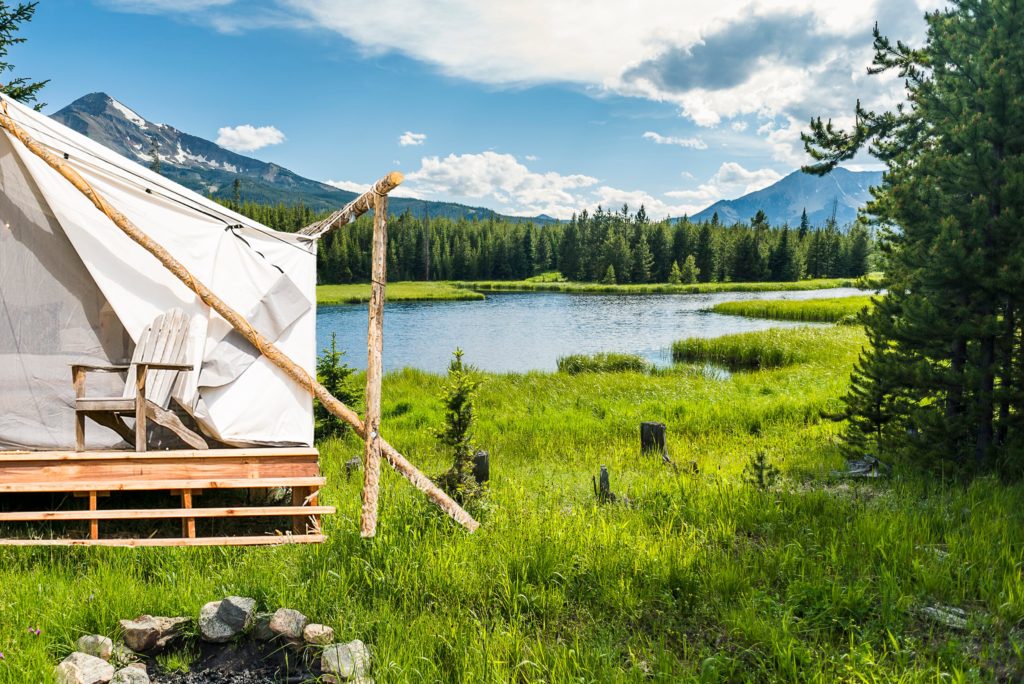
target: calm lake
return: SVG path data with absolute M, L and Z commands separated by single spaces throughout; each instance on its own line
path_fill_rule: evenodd
M 670 346 L 674 340 L 686 337 L 713 337 L 732 333 L 806 324 L 752 319 L 711 313 L 705 310 L 718 302 L 754 299 L 806 299 L 863 294 L 852 287 L 810 291 L 741 293 L 733 292 L 694 295 L 616 295 L 544 293 L 488 293 L 485 301 L 453 302 L 388 302 L 385 307 L 384 370 L 414 367 L 434 372 L 445 372 L 453 350 L 461 346 L 469 363 L 489 372 L 523 372 L 533 370 L 555 371 L 557 358 L 570 354 L 608 351 L 635 353 L 661 365 L 670 364 Z M 367 305 L 322 306 L 317 313 L 318 350 L 329 345 L 332 332 L 337 334 L 337 345 L 349 365 L 363 370 L 366 364 Z

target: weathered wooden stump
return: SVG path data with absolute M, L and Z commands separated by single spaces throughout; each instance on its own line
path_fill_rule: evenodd
M 477 450 L 473 457 L 473 476 L 477 483 L 481 485 L 489 481 L 489 452 L 484 450 Z
M 599 478 L 594 481 L 595 495 L 600 503 L 612 502 L 616 502 L 616 496 L 610 491 L 610 478 L 608 469 L 605 465 L 601 465 L 600 468 Z
M 641 422 L 640 431 L 641 453 L 647 453 L 656 452 L 662 455 L 663 460 L 668 461 L 667 438 L 667 428 L 665 424 L 656 422 Z

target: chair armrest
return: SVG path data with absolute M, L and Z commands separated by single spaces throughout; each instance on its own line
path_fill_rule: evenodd
M 103 365 L 81 364 L 72 364 L 71 367 L 73 373 L 80 369 L 86 372 L 123 372 L 129 370 L 129 365 Z
M 154 362 L 137 362 L 137 366 L 145 366 L 146 368 L 160 370 L 169 370 L 190 371 L 194 369 L 194 364 L 184 363 Z

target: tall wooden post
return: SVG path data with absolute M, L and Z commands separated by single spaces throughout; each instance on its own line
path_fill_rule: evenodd
M 364 483 L 362 493 L 361 534 L 364 538 L 374 537 L 376 528 L 380 470 L 381 450 L 379 433 L 381 404 L 383 321 L 386 290 L 387 219 L 388 204 L 387 195 L 377 194 L 374 200 L 374 225 L 372 245 L 371 295 L 369 305 L 368 330 L 368 357 L 366 377 L 365 412 L 365 454 Z

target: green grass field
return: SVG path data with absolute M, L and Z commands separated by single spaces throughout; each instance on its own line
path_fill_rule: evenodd
M 719 292 L 745 292 L 813 290 L 843 287 L 870 287 L 874 281 L 870 279 L 839 278 L 806 280 L 787 282 L 721 282 L 678 285 L 663 283 L 610 285 L 598 283 L 585 283 L 538 277 L 519 281 L 487 281 L 453 282 L 455 286 L 475 291 L 509 291 L 620 294 L 695 294 Z
M 788 365 L 715 380 L 683 368 L 653 375 L 635 373 L 487 375 L 478 400 L 476 442 L 491 452 L 492 486 L 487 504 L 474 509 L 483 527 L 470 536 L 441 515 L 412 487 L 388 470 L 383 477 L 379 536 L 368 542 L 358 536 L 360 477 L 346 480 L 342 463 L 362 449 L 352 438 L 320 444 L 329 484 L 321 497 L 340 511 L 324 523 L 331 540 L 318 547 L 167 549 L 0 549 L 0 683 L 49 682 L 54 664 L 83 631 L 113 633 L 118 619 L 143 613 L 195 615 L 204 602 L 232 594 L 254 596 L 264 609 L 288 605 L 337 628 L 339 639 L 361 638 L 373 648 L 377 682 L 978 682 L 1019 680 L 1024 674 L 1024 578 L 1024 487 L 982 478 L 969 485 L 944 485 L 898 472 L 891 481 L 845 482 L 829 475 L 843 464 L 835 446 L 839 427 L 821 416 L 835 411 L 864 336 L 855 327 L 834 327 L 762 333 L 758 344 L 784 347 Z M 435 475 L 449 464 L 429 430 L 442 422 L 439 376 L 408 370 L 385 377 L 382 432 L 414 462 Z M 638 424 L 646 419 L 666 422 L 676 471 L 638 453 Z M 743 466 L 760 450 L 783 472 L 780 484 L 766 492 L 744 482 Z M 935 604 L 967 610 L 966 630 L 932 622 L 922 610 Z M 605 463 L 621 503 L 597 505 L 590 480 Z
M 472 300 L 481 300 L 485 298 L 483 294 L 468 289 L 455 287 L 451 283 L 432 281 L 427 282 L 414 281 L 388 283 L 386 293 L 388 301 Z M 367 282 L 358 284 L 330 285 L 317 285 L 317 305 L 336 305 L 369 302 L 370 286 Z
M 872 295 L 818 299 L 807 301 L 785 300 L 751 300 L 719 303 L 712 307 L 712 311 L 723 314 L 780 320 L 857 324 L 857 316 L 862 310 L 872 305 Z

